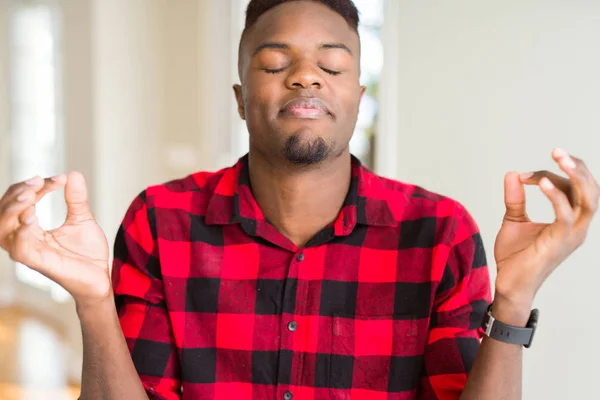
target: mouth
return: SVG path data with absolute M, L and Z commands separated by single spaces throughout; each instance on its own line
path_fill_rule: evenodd
M 303 119 L 318 119 L 331 114 L 322 100 L 314 97 L 304 97 L 302 98 L 297 98 L 287 103 L 281 111 L 281 114 L 288 117 Z

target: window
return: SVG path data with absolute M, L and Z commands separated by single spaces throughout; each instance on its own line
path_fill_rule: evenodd
M 51 176 L 63 171 L 64 163 L 62 117 L 62 111 L 60 99 L 59 24 L 59 10 L 56 0 L 23 1 L 18 0 L 10 2 L 9 17 L 9 106 L 11 141 L 11 168 L 13 181 L 20 181 L 36 175 Z M 57 192 L 46 196 L 35 208 L 42 228 L 47 229 L 59 226 L 65 213 L 62 193 Z M 22 265 L 16 264 L 16 276 L 19 281 L 48 292 L 58 301 L 67 298 L 63 289 L 38 273 Z
M 359 113 L 356 128 L 350 143 L 350 151 L 362 161 L 368 168 L 373 168 L 375 163 L 374 145 L 376 137 L 376 125 L 378 112 L 377 99 L 379 84 L 383 67 L 383 46 L 381 32 L 384 16 L 384 0 L 353 0 L 359 11 L 361 20 L 359 28 L 361 43 L 361 84 L 367 88 L 360 105 Z

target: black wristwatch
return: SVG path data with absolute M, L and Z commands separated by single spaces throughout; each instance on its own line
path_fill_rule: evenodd
M 510 344 L 520 344 L 527 348 L 531 346 L 537 326 L 539 315 L 539 310 L 537 309 L 532 310 L 526 327 L 517 327 L 505 324 L 494 318 L 492 314 L 492 304 L 490 304 L 487 309 L 483 322 L 482 327 L 486 335 L 491 338 Z

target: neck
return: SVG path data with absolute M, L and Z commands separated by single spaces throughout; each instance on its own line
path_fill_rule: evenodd
M 341 156 L 326 161 L 318 165 L 307 167 L 296 166 L 290 163 L 279 166 L 280 160 L 276 158 L 272 161 L 258 153 L 251 151 L 249 155 L 249 172 L 253 195 L 266 218 L 284 235 L 299 247 L 303 246 L 318 232 L 336 219 L 342 207 L 350 185 L 351 175 L 351 161 L 350 154 L 346 152 Z

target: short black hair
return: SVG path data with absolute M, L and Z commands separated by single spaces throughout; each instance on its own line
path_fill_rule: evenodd
M 240 39 L 238 51 L 238 72 L 240 79 L 242 78 L 241 67 L 241 56 L 242 44 L 248 32 L 261 16 L 271 9 L 277 6 L 288 2 L 301 0 L 250 0 L 246 10 L 245 26 Z M 358 34 L 358 29 L 360 20 L 359 16 L 359 12 L 352 0 L 307 0 L 323 4 L 343 17 L 351 28 Z
M 343 17 L 351 28 L 358 33 L 359 19 L 359 12 L 352 0 L 312 0 L 312 1 L 323 4 Z M 253 26 L 261 15 L 273 8 L 284 3 L 297 0 L 251 0 L 247 6 L 244 33 Z

